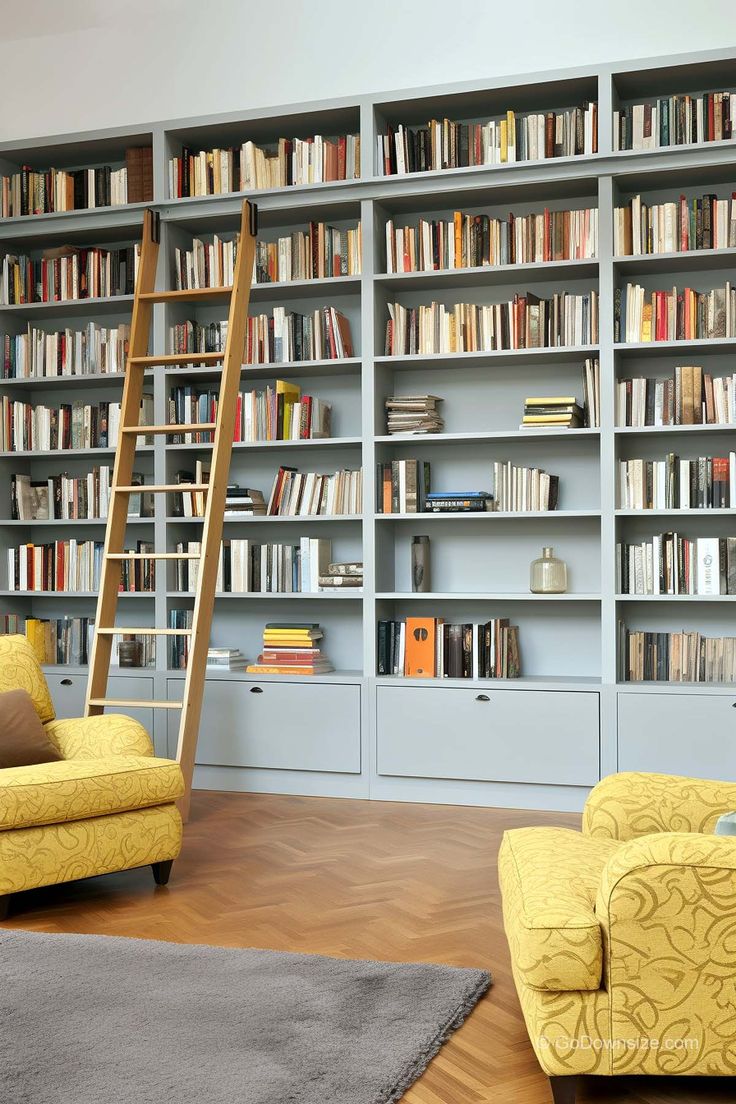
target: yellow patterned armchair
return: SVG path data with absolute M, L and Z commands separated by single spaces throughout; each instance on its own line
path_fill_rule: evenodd
M 550 1080 L 555 1104 L 574 1104 L 577 1075 L 655 1074 L 732 1076 L 736 1074 L 736 838 L 712 834 L 719 815 L 736 809 L 736 785 L 655 774 L 620 773 L 604 779 L 591 791 L 584 812 L 582 833 L 560 828 L 526 828 L 505 832 L 498 860 L 506 930 L 515 982 L 530 1038 L 538 1059 Z
M 56 721 L 47 685 L 33 648 L 23 635 L 0 636 L 0 691 L 27 689 L 44 729 L 63 757 L 59 761 L 0 770 L 0 919 L 6 917 L 11 896 L 20 891 L 151 864 L 157 885 L 167 883 L 172 864 L 180 850 L 182 834 L 181 819 L 175 804 L 185 789 L 178 764 L 154 757 L 151 742 L 144 727 L 129 717 L 116 714 Z

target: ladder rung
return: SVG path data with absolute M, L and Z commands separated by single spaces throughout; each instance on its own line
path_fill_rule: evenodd
M 113 486 L 112 491 L 120 493 L 135 493 L 146 492 L 159 493 L 168 492 L 172 493 L 177 492 L 193 492 L 202 493 L 207 492 L 209 488 L 208 484 L 182 484 L 170 484 L 154 485 L 142 484 L 129 486 L 125 485 Z
M 158 302 L 181 301 L 190 301 L 229 298 L 232 292 L 232 286 L 220 286 L 195 289 L 173 289 L 149 292 L 141 292 L 138 297 L 140 300 L 154 303 Z
M 201 352 L 199 353 L 188 353 L 149 355 L 129 358 L 129 363 L 146 366 L 191 364 L 204 363 L 216 363 L 224 360 L 224 352 Z
M 95 629 L 97 635 L 111 636 L 119 634 L 134 635 L 161 636 L 191 636 L 193 631 L 191 628 L 185 629 L 119 626 L 110 627 L 99 627 Z
M 216 423 L 208 422 L 210 423 L 187 423 L 177 424 L 155 425 L 140 427 L 122 427 L 121 432 L 126 434 L 147 435 L 181 434 L 189 432 L 197 432 L 214 431 L 216 428 Z
M 170 553 L 146 553 L 125 552 L 121 553 L 109 553 L 104 557 L 109 560 L 117 561 L 140 560 L 197 560 L 201 558 L 201 554 L 197 553 L 180 553 L 176 552 Z
M 89 700 L 89 704 L 93 706 L 103 706 L 124 707 L 147 708 L 181 709 L 183 704 L 182 702 L 159 701 L 127 699 L 118 699 L 97 698 Z

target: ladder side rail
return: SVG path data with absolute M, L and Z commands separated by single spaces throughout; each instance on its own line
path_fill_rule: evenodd
M 142 244 L 132 312 L 128 355 L 121 402 L 120 428 L 139 424 L 145 372 L 140 365 L 131 365 L 131 360 L 145 355 L 148 351 L 152 305 L 140 298 L 141 294 L 154 289 L 159 248 L 159 215 L 149 209 L 144 212 Z M 95 619 L 95 626 L 110 626 L 114 624 L 121 573 L 121 561 L 111 558 L 109 554 L 123 552 L 130 496 L 116 492 L 116 487 L 131 484 L 134 467 L 137 436 L 121 431 L 116 448 Z M 84 713 L 86 718 L 104 713 L 104 707 L 92 702 L 105 697 L 112 649 L 112 636 L 94 633 L 91 652 Z
M 255 208 L 244 200 L 238 250 L 229 309 L 228 327 L 211 461 L 211 466 L 201 540 L 201 559 L 197 580 L 176 758 L 184 774 L 185 794 L 178 804 L 184 820 L 188 816 L 199 726 L 204 689 L 219 557 L 223 528 L 224 510 L 232 451 L 237 400 L 244 357 L 248 309 L 255 254 Z

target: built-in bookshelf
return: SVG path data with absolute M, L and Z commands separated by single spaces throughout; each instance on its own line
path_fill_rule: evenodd
M 733 778 L 736 765 L 723 750 L 732 730 L 733 495 L 707 489 L 736 451 L 736 309 L 732 278 L 736 248 L 732 120 L 733 57 L 723 52 L 197 118 L 2 145 L 0 176 L 57 169 L 89 184 L 126 167 L 126 150 L 150 149 L 154 206 L 161 216 L 160 287 L 219 286 L 233 268 L 242 194 L 253 195 L 261 217 L 232 481 L 269 499 L 280 469 L 297 469 L 300 497 L 324 474 L 341 490 L 329 509 L 227 514 L 224 530 L 228 568 L 215 600 L 212 643 L 256 659 L 267 621 L 319 622 L 335 672 L 305 678 L 209 672 L 197 778 L 202 785 L 390 798 L 577 808 L 601 773 L 641 768 Z M 7 272 L 0 310 L 0 435 L 21 447 L 0 453 L 0 615 L 52 621 L 95 617 L 94 573 L 68 589 L 20 585 L 8 550 L 93 547 L 104 538 L 104 518 L 94 515 L 115 447 L 100 431 L 118 402 L 132 299 L 128 277 L 142 222 L 142 202 L 124 202 L 118 176 L 112 204 L 0 218 L 0 246 Z M 156 422 L 209 420 L 220 371 L 204 358 L 223 344 L 227 295 L 154 305 L 150 351 L 163 359 L 146 373 L 147 417 Z M 387 667 L 377 629 L 409 620 L 467 629 L 477 645 L 469 667 L 436 663 L 429 678 Z M 193 608 L 192 577 L 161 561 L 119 603 L 120 627 L 160 624 Z M 408 461 L 427 467 L 430 492 L 485 491 L 494 495 L 494 510 L 428 513 L 404 497 L 388 512 L 379 496 L 379 474 Z M 129 519 L 128 548 L 195 549 L 202 526 L 168 495 Z M 211 444 L 205 435 L 141 444 L 135 467 L 142 482 L 168 483 L 208 467 Z M 115 691 L 142 700 L 182 694 L 183 670 L 169 670 L 166 648 L 148 645 L 145 668 L 114 668 Z M 406 395 L 439 397 L 439 433 L 388 433 L 385 401 Z M 302 570 L 310 548 L 329 547 L 331 560 L 365 564 L 361 587 L 320 589 Z M 65 713 L 82 701 L 85 671 L 77 627 L 69 663 L 46 666 L 55 700 Z M 532 594 L 528 567 L 548 545 L 569 567 L 566 593 Z M 665 145 L 674 97 L 713 97 L 702 102 L 718 124 L 710 135 L 698 123 Z M 553 410 L 574 396 L 570 426 L 521 428 L 530 396 Z M 431 538 L 431 590 L 412 591 L 411 544 L 417 534 Z M 647 478 L 686 480 L 695 494 L 660 497 L 645 510 Z M 160 752 L 173 752 L 174 721 L 144 709 Z M 479 626 L 498 625 L 506 659 L 493 669 Z M 713 736 L 694 754 L 689 719 L 700 709 Z M 699 678 L 683 648 L 701 647 L 709 662 Z M 724 564 L 715 580 L 699 562 L 716 549 Z M 203 353 L 202 363 L 177 367 L 173 355 L 186 349 Z M 105 278 L 78 288 L 80 264 Z M 21 516 L 12 510 L 12 482 L 26 496 Z M 639 140 L 651 118 L 657 121 L 658 142 Z M 49 494 L 59 496 L 58 508 L 43 514 Z M 589 390 L 598 372 L 595 416 Z M 350 488 L 362 468 L 361 495 Z M 653 724 L 654 705 L 668 720 Z

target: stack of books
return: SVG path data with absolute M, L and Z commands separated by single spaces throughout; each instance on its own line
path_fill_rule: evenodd
M 475 491 L 444 491 L 427 494 L 425 512 L 442 513 L 484 512 L 493 510 L 493 496 L 490 492 L 474 490 Z
M 337 588 L 362 588 L 364 572 L 363 562 L 347 561 L 343 562 L 332 562 L 328 564 L 326 573 L 320 573 L 318 582 L 320 590 L 331 590 Z
M 387 432 L 391 435 L 403 433 L 440 433 L 444 427 L 444 422 L 437 409 L 437 404 L 443 400 L 435 395 L 408 395 L 404 396 L 393 396 L 384 401 L 387 412 Z
M 323 633 L 318 623 L 286 623 L 266 623 L 263 636 L 263 650 L 256 663 L 248 665 L 247 672 L 258 674 L 281 674 L 304 675 L 324 674 L 334 670 L 332 664 L 322 654 L 319 642 L 323 637 Z
M 228 671 L 242 671 L 246 669 L 247 661 L 239 649 L 210 647 L 207 656 L 207 667 L 213 670 Z
M 555 429 L 562 428 L 581 428 L 584 424 L 585 418 L 583 409 L 577 402 L 575 396 L 569 397 L 529 397 L 525 398 L 524 412 L 520 429 L 537 428 Z
M 244 488 L 234 484 L 227 487 L 225 507 L 224 512 L 225 516 L 266 516 L 266 503 L 262 492 L 253 488 Z

